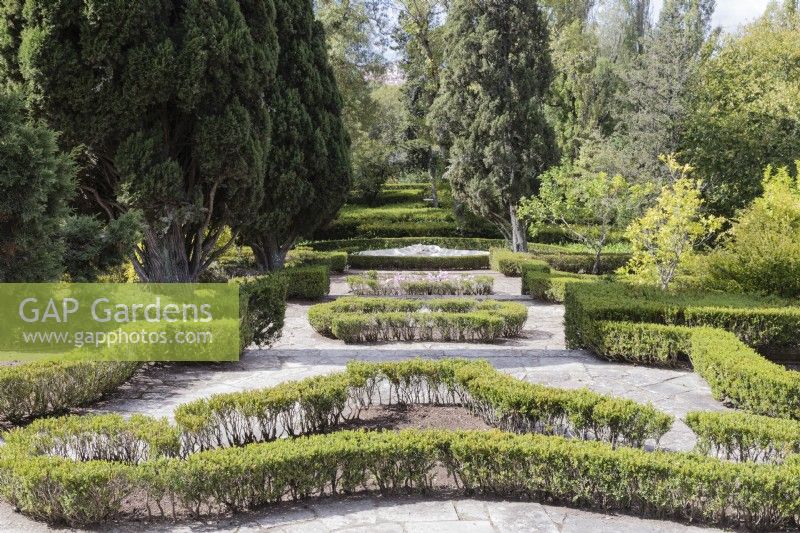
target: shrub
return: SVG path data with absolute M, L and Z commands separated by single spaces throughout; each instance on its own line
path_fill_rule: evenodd
M 545 262 L 536 260 L 531 254 L 514 252 L 503 248 L 494 248 L 490 250 L 490 268 L 503 274 L 510 277 L 518 277 L 522 276 L 523 266 L 529 271 L 534 270 L 542 272 L 549 272 L 550 268 Z
M 375 487 L 385 493 L 432 490 L 434 476 L 444 468 L 463 491 L 498 497 L 528 498 L 545 502 L 566 502 L 574 506 L 725 525 L 778 529 L 795 525 L 799 510 L 798 467 L 732 463 L 693 454 L 647 451 L 629 448 L 615 449 L 607 443 L 574 441 L 552 436 L 508 434 L 497 431 L 458 432 L 409 430 L 400 432 L 341 432 L 203 452 L 185 459 L 163 458 L 136 466 L 104 461 L 75 462 L 59 457 L 35 456 L 23 447 L 9 446 L 0 451 L 0 489 L 11 503 L 33 517 L 76 526 L 115 519 L 127 512 L 161 509 L 162 514 L 185 508 L 197 515 L 249 509 L 290 498 L 298 500 L 316 496 L 351 493 L 363 487 Z
M 641 363 L 653 363 L 674 366 L 686 355 L 697 373 L 708 382 L 715 397 L 757 414 L 800 419 L 800 375 L 767 360 L 742 342 L 741 337 L 757 345 L 769 347 L 771 342 L 797 344 L 797 339 L 788 332 L 797 330 L 800 310 L 789 308 L 779 309 L 767 307 L 772 302 L 745 297 L 702 293 L 664 293 L 658 290 L 609 283 L 605 284 L 568 284 L 566 292 L 565 328 L 568 346 L 590 348 L 603 357 Z M 729 327 L 730 332 L 701 326 L 709 325 Z M 742 307 L 748 304 L 764 307 Z
M 787 168 L 775 170 L 768 168 L 764 180 L 764 193 L 739 214 L 731 229 L 723 240 L 723 244 L 708 257 L 709 273 L 715 285 L 729 286 L 733 284 L 740 290 L 747 292 L 771 293 L 786 297 L 800 297 L 800 240 L 798 236 L 800 229 L 800 191 L 797 178 L 791 176 Z
M 41 361 L 0 368 L 0 419 L 16 424 L 29 419 L 56 413 L 97 400 L 104 394 L 113 390 L 129 379 L 142 364 L 139 362 Z
M 240 285 L 240 315 L 241 319 L 240 336 L 240 346 L 242 351 L 252 344 L 259 346 L 265 346 L 275 341 L 281 334 L 285 317 L 288 280 L 284 274 L 268 274 L 244 278 L 235 278 L 230 281 Z
M 309 321 L 316 331 L 324 335 L 331 336 L 347 342 L 371 342 L 395 340 L 433 340 L 452 341 L 457 340 L 490 341 L 503 337 L 519 336 L 527 317 L 527 308 L 519 303 L 460 299 L 422 300 L 411 300 L 349 297 L 339 299 L 334 302 L 316 305 L 309 309 Z
M 328 265 L 317 265 L 319 266 L 297 267 L 292 267 L 286 268 L 283 272 L 287 279 L 287 298 L 291 299 L 314 300 L 318 300 L 329 294 L 330 290 L 330 271 Z
M 353 239 L 322 241 L 309 242 L 304 245 L 316 251 L 330 251 L 339 250 L 351 254 L 358 251 L 398 248 L 416 244 L 431 245 L 437 245 L 445 248 L 487 251 L 491 248 L 504 246 L 504 240 L 498 239 L 440 237 L 423 236 L 425 237 L 388 238 Z
M 591 273 L 594 265 L 595 258 L 589 254 L 563 253 L 552 254 L 548 253 L 535 254 L 537 259 L 546 263 L 555 270 L 573 273 Z M 609 274 L 614 272 L 629 262 L 631 255 L 626 253 L 605 253 L 601 255 L 597 268 L 597 274 Z
M 686 423 L 698 436 L 697 450 L 702 454 L 712 453 L 728 460 L 781 463 L 791 454 L 800 453 L 800 422 L 736 412 L 689 412 L 686 417 Z
M 350 267 L 358 269 L 421 270 L 480 270 L 489 268 L 489 257 L 485 255 L 457 256 L 387 256 L 358 255 L 352 254 L 349 258 Z
M 445 273 L 418 275 L 399 274 L 392 276 L 379 276 L 376 271 L 370 271 L 362 275 L 347 276 L 347 282 L 352 293 L 361 296 L 433 295 L 488 295 L 492 293 L 494 279 L 490 276 L 472 276 L 462 275 L 456 276 Z
M 535 299 L 553 303 L 564 303 L 566 285 L 569 283 L 588 283 L 597 282 L 598 278 L 588 275 L 575 274 L 564 272 L 543 272 L 536 269 L 529 270 L 523 267 L 522 280 L 522 293 L 529 295 Z
M 324 265 L 329 267 L 332 272 L 344 272 L 347 266 L 348 257 L 346 252 L 336 252 L 338 251 L 323 252 L 315 251 L 306 247 L 299 247 L 290 251 L 287 256 L 286 267 L 300 267 Z

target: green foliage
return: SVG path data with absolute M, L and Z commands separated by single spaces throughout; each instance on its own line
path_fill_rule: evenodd
M 298 266 L 311 266 L 324 265 L 334 272 L 344 272 L 347 266 L 348 256 L 346 252 L 325 252 L 315 251 L 306 247 L 299 247 L 290 251 L 287 256 L 287 267 Z
M 692 87 L 690 116 L 685 125 L 681 150 L 682 157 L 697 169 L 697 173 L 709 186 L 708 195 L 710 209 L 731 217 L 736 210 L 746 206 L 761 193 L 762 170 L 769 165 L 776 167 L 791 166 L 800 152 L 800 44 L 797 38 L 800 21 L 797 11 L 787 12 L 781 7 L 769 12 L 760 20 L 744 28 L 742 33 L 725 37 L 714 53 L 704 62 Z M 786 2 L 787 9 L 793 2 Z
M 29 419 L 61 412 L 96 400 L 104 394 L 113 390 L 130 378 L 140 366 L 139 362 L 44 361 L 1 367 L 0 372 L 0 419 L 14 423 L 19 423 Z
M 763 416 L 734 412 L 689 412 L 686 417 L 686 423 L 698 436 L 697 450 L 701 453 L 718 455 L 726 460 L 781 463 L 791 454 L 800 453 L 800 422 Z
M 499 272 L 506 276 L 513 277 L 521 277 L 524 270 L 534 270 L 546 273 L 550 271 L 550 267 L 543 261 L 537 260 L 533 254 L 513 252 L 505 248 L 492 248 L 490 251 L 490 268 L 495 271 Z
M 286 276 L 288 285 L 287 294 L 287 299 L 314 300 L 318 300 L 329 294 L 330 290 L 330 268 L 326 265 L 319 265 L 315 266 L 289 267 L 281 272 Z
M 597 278 L 589 275 L 577 274 L 565 272 L 545 272 L 523 268 L 522 277 L 522 294 L 526 294 L 537 300 L 553 303 L 564 303 L 565 297 L 566 285 L 570 283 L 590 283 L 597 282 Z
M 272 271 L 283 267 L 286 254 L 299 238 L 311 236 L 316 229 L 333 219 L 345 201 L 351 184 L 350 142 L 342 121 L 342 102 L 328 58 L 323 25 L 315 19 L 311 0 L 274 0 L 276 9 L 275 21 L 280 47 L 275 85 L 267 92 L 270 115 L 273 124 L 270 152 L 263 183 L 264 200 L 259 209 L 240 225 L 242 242 L 251 246 L 257 262 L 262 269 Z
M 585 175 L 568 166 L 561 166 L 549 170 L 542 175 L 538 195 L 522 200 L 518 215 L 531 223 L 530 231 L 535 236 L 539 229 L 546 224 L 560 225 L 570 234 L 574 241 L 582 243 L 596 259 L 589 272 L 599 274 L 602 253 L 613 231 L 623 229 L 638 213 L 649 189 L 629 182 L 620 175 L 612 177 L 604 173 Z
M 20 98 L 0 91 L 0 121 L 3 125 L 0 137 L 0 223 L 3 229 L 0 239 L 0 282 L 23 282 L 52 281 L 62 274 L 65 246 L 61 226 L 68 214 L 67 204 L 74 191 L 75 168 L 72 159 L 59 151 L 56 134 L 43 124 L 28 121 Z
M 351 268 L 371 270 L 375 269 L 388 270 L 477 270 L 489 268 L 489 255 L 451 256 L 380 256 L 351 254 L 348 259 Z M 420 241 L 412 239 L 413 244 Z
M 465 275 L 454 276 L 447 274 L 407 275 L 381 276 L 374 270 L 361 275 L 348 276 L 346 280 L 352 293 L 359 296 L 389 296 L 412 295 L 490 295 L 493 291 L 494 278 L 486 275 L 471 276 Z
M 86 216 L 71 216 L 66 219 L 62 228 L 62 232 L 66 247 L 64 257 L 65 270 L 72 282 L 94 282 L 101 276 L 119 268 L 127 261 L 129 253 L 141 236 L 139 229 L 140 224 L 138 212 L 129 212 L 105 224 L 96 217 Z
M 659 159 L 662 154 L 671 154 L 679 151 L 682 135 L 690 116 L 691 82 L 698 69 L 704 54 L 704 45 L 709 33 L 716 0 L 665 0 L 656 25 L 638 44 L 643 50 L 634 60 L 631 69 L 624 73 L 627 89 L 623 97 L 625 109 L 620 130 L 622 134 L 616 149 L 618 163 L 612 174 L 617 172 L 640 183 L 652 183 L 657 189 L 671 184 L 671 170 L 661 165 Z
M 406 300 L 391 298 L 367 298 L 347 297 L 328 303 L 315 305 L 309 309 L 308 321 L 316 331 L 324 335 L 334 337 L 349 343 L 357 343 L 399 340 L 404 341 L 425 340 L 490 342 L 501 338 L 514 337 L 520 334 L 527 318 L 527 307 L 517 303 L 486 300 L 480 301 L 465 299 Z
M 275 9 L 271 0 L 244 3 L 223 1 L 174 3 L 95 4 L 88 10 L 82 1 L 38 0 L 4 3 L 0 13 L 4 47 L 0 47 L 7 76 L 23 90 L 34 114 L 62 133 L 61 142 L 67 149 L 80 148 L 83 168 L 81 186 L 88 196 L 110 219 L 138 209 L 143 214 L 143 238 L 137 247 L 134 263 L 142 280 L 167 282 L 194 281 L 219 255 L 214 246 L 224 228 L 250 220 L 261 204 L 270 139 L 270 107 L 265 95 L 273 95 L 278 49 L 275 28 Z
M 432 245 L 437 245 L 444 248 L 488 251 L 490 248 L 503 246 L 505 241 L 497 239 L 449 237 L 436 237 L 427 236 L 423 237 L 389 238 L 351 239 L 313 242 L 306 243 L 307 247 L 317 251 L 332 251 L 339 250 L 351 254 L 358 251 L 385 249 L 404 247 L 415 244 Z
M 695 249 L 722 227 L 723 220 L 719 217 L 702 215 L 701 211 L 704 202 L 700 195 L 701 183 L 693 181 L 688 176 L 692 169 L 688 165 L 680 166 L 672 156 L 664 157 L 664 162 L 676 178 L 670 187 L 664 187 L 654 206 L 647 210 L 644 215 L 629 226 L 626 235 L 631 243 L 633 255 L 629 264 L 623 271 L 630 279 L 645 283 L 657 283 L 663 290 L 667 290 L 671 282 L 691 258 Z
M 433 122 L 450 147 L 450 165 L 447 176 L 453 188 L 454 197 L 470 209 L 498 226 L 515 251 L 527 251 L 527 234 L 516 212 L 520 199 L 535 192 L 538 176 L 557 160 L 554 135 L 544 116 L 544 102 L 553 74 L 546 17 L 535 0 L 491 0 L 483 2 L 456 0 L 451 4 L 447 17 L 445 41 L 447 62 L 442 78 L 440 92 L 434 104 Z
M 259 346 L 265 346 L 270 344 L 280 336 L 284 323 L 288 285 L 287 277 L 279 273 L 242 278 L 236 278 L 229 281 L 239 285 L 241 326 L 240 327 L 240 346 L 242 351 L 252 344 Z
M 800 419 L 800 375 L 762 357 L 751 346 L 769 350 L 796 349 L 798 342 L 796 333 L 800 319 L 800 308 L 787 306 L 785 302 L 734 295 L 692 292 L 669 294 L 657 289 L 608 283 L 604 284 L 569 284 L 566 289 L 565 320 L 567 344 L 572 348 L 589 348 L 604 357 L 631 362 L 678 366 L 688 358 L 696 372 L 708 382 L 715 397 L 757 414 Z
M 747 208 L 739 213 L 732 227 L 724 237 L 722 245 L 711 253 L 707 262 L 708 273 L 712 285 L 740 291 L 775 294 L 784 297 L 800 298 L 800 196 L 800 181 L 789 174 L 788 169 L 782 168 L 774 172 L 768 167 L 764 181 L 764 193 Z

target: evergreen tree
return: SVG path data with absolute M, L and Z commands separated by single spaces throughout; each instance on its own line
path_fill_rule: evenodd
M 61 229 L 64 219 L 68 214 L 68 202 L 74 191 L 75 168 L 72 159 L 59 151 L 55 133 L 40 123 L 32 123 L 27 120 L 19 97 L 0 92 L 0 122 L 4 126 L 0 130 L 0 282 L 28 282 L 51 281 L 59 277 L 63 269 L 64 244 Z
M 261 267 L 268 270 L 281 269 L 287 252 L 300 236 L 308 236 L 321 225 L 330 221 L 344 202 L 351 183 L 349 141 L 341 119 L 341 100 L 332 69 L 328 63 L 324 29 L 314 18 L 311 0 L 275 0 L 277 29 L 280 46 L 276 83 L 267 97 L 273 121 L 272 147 L 266 173 L 264 194 L 265 200 L 261 208 L 243 228 L 243 241 L 251 246 Z
M 546 19 L 536 0 L 455 0 L 448 15 L 445 56 L 447 60 L 440 93 L 434 105 L 436 129 L 451 143 L 449 176 L 455 196 L 472 210 L 497 225 L 516 250 L 527 250 L 526 228 L 516 213 L 520 199 L 536 192 L 538 176 L 557 160 L 554 135 L 544 116 L 544 101 L 553 75 Z
M 114 2 L 75 0 L 33 0 L 1 4 L 0 52 L 4 74 L 23 88 L 35 114 L 63 133 L 61 139 L 66 148 L 82 147 L 84 164 L 79 185 L 82 193 L 93 200 L 112 221 L 136 209 L 143 214 L 142 238 L 131 257 L 141 280 L 167 282 L 194 281 L 226 247 L 216 243 L 227 226 L 236 227 L 252 217 L 261 204 L 269 145 L 270 120 L 267 98 L 272 91 L 278 49 L 274 25 L 275 12 L 271 0 L 201 0 Z
M 623 172 L 626 176 L 644 181 L 652 181 L 658 187 L 669 182 L 671 175 L 659 159 L 662 155 L 673 154 L 679 149 L 685 121 L 688 115 L 689 91 L 689 82 L 700 63 L 700 53 L 709 31 L 711 17 L 714 10 L 715 0 L 665 0 L 656 28 L 645 38 L 644 51 L 628 76 L 627 105 L 628 111 L 624 119 L 624 148 L 620 156 L 626 166 Z

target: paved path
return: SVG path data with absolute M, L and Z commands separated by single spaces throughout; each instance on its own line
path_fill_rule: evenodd
M 528 302 L 529 317 L 523 338 L 490 345 L 462 343 L 390 343 L 354 347 L 316 334 L 305 317 L 310 304 L 290 303 L 283 338 L 270 349 L 248 351 L 238 363 L 210 364 L 153 364 L 142 370 L 126 385 L 85 412 L 139 413 L 169 417 L 179 404 L 213 394 L 273 386 L 282 382 L 343 370 L 349 359 L 390 361 L 418 357 L 436 359 L 446 357 L 485 358 L 502 371 L 531 382 L 572 389 L 586 387 L 594 391 L 650 403 L 679 419 L 660 444 L 667 449 L 691 450 L 696 437 L 680 420 L 689 410 L 724 410 L 711 396 L 708 385 L 691 371 L 646 368 L 603 361 L 584 351 L 565 349 L 563 332 L 563 306 Z M 284 531 L 521 531 L 685 531 L 684 525 L 622 516 L 613 516 L 529 503 L 483 502 L 467 499 L 424 501 L 365 497 L 348 500 L 323 500 L 299 506 L 267 510 L 217 522 L 186 525 L 192 529 L 213 530 L 244 530 L 274 527 Z M 8 505 L 0 503 L 0 528 L 35 531 L 44 527 L 12 512 Z M 495 289 L 502 296 L 519 295 L 519 280 L 498 275 Z M 341 276 L 334 281 L 332 295 L 343 295 L 348 290 Z M 126 530 L 141 530 L 144 524 L 130 524 Z M 154 528 L 164 530 L 173 527 L 158 523 Z
M 151 532 L 228 531 L 235 532 L 266 531 L 286 533 L 515 533 L 576 533 L 711 532 L 717 529 L 693 527 L 673 522 L 643 519 L 624 515 L 610 515 L 528 502 L 510 502 L 495 500 L 460 499 L 382 498 L 371 496 L 325 499 L 302 504 L 288 504 L 220 519 L 174 524 L 168 521 L 123 523 L 104 527 L 102 531 L 135 532 Z M 45 525 L 32 521 L 13 511 L 6 504 L 0 504 L 0 530 L 36 533 L 54 530 Z

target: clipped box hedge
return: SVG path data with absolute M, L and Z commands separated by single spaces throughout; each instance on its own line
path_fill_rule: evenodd
M 505 246 L 505 241 L 500 239 L 450 237 L 439 237 L 424 236 L 420 237 L 392 238 L 368 238 L 305 242 L 304 247 L 319 251 L 341 251 L 351 254 L 355 252 L 405 247 L 416 244 L 440 246 L 444 248 L 488 251 L 492 248 Z
M 521 277 L 524 269 L 526 271 L 550 272 L 550 267 L 546 262 L 538 260 L 531 254 L 513 252 L 504 248 L 494 248 L 490 250 L 490 268 L 495 271 L 499 272 L 508 277 Z
M 455 275 L 444 273 L 414 274 L 396 274 L 392 276 L 379 275 L 377 271 L 369 271 L 363 274 L 347 276 L 346 280 L 352 293 L 358 296 L 420 296 L 443 295 L 459 296 L 468 295 L 490 295 L 493 291 L 494 277 L 487 275 Z
M 342 423 L 357 419 L 364 408 L 376 404 L 463 404 L 492 426 L 519 433 L 534 432 L 572 436 L 640 447 L 647 442 L 657 445 L 659 440 L 671 427 L 673 419 L 650 406 L 606 396 L 583 389 L 567 390 L 528 383 L 499 372 L 486 362 L 453 359 L 434 361 L 418 360 L 381 363 L 350 362 L 344 372 L 285 383 L 266 389 L 217 395 L 181 405 L 175 412 L 175 420 L 183 442 L 182 448 L 191 452 L 230 446 L 237 446 L 281 438 L 328 431 Z
M 485 255 L 456 256 L 380 256 L 350 254 L 349 259 L 350 266 L 355 269 L 376 270 L 480 270 L 489 268 L 489 257 Z
M 318 265 L 316 266 L 294 267 L 287 267 L 283 272 L 287 280 L 287 299 L 309 300 L 313 301 L 322 299 L 330 293 L 330 268 L 326 265 Z
M 410 300 L 391 298 L 371 298 L 345 297 L 329 303 L 315 305 L 309 309 L 309 322 L 318 333 L 350 343 L 389 341 L 412 341 L 425 340 L 489 342 L 519 335 L 527 319 L 527 308 L 520 303 L 464 299 Z
M 348 253 L 340 251 L 317 251 L 304 247 L 299 247 L 290 251 L 287 255 L 286 266 L 289 267 L 328 266 L 331 272 L 344 272 L 347 267 L 348 261 Z
M 743 462 L 749 461 L 756 462 L 782 463 L 791 455 L 800 453 L 800 421 L 782 419 L 737 412 L 689 412 L 686 417 L 686 423 L 696 434 L 698 438 L 697 449 L 700 453 L 717 455 L 725 459 Z
M 541 301 L 553 303 L 563 303 L 565 298 L 566 286 L 569 283 L 593 283 L 598 282 L 598 278 L 594 276 L 570 273 L 566 272 L 545 272 L 535 268 L 531 269 L 524 267 L 522 269 L 522 293 Z
M 614 283 L 600 284 L 568 284 L 566 292 L 565 330 L 568 346 L 572 348 L 588 348 L 603 357 L 637 363 L 676 366 L 690 361 L 696 372 L 708 382 L 715 397 L 757 414 L 798 419 L 800 415 L 800 373 L 789 370 L 766 359 L 744 342 L 768 349 L 796 348 L 800 323 L 800 308 L 774 307 L 775 301 L 742 296 L 705 293 L 663 293 L 657 290 Z

